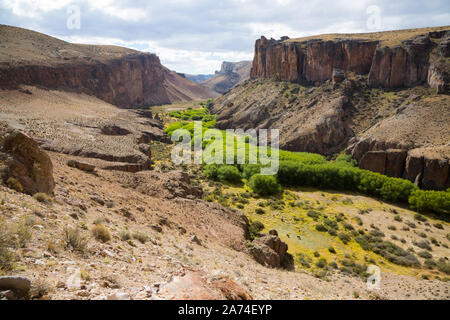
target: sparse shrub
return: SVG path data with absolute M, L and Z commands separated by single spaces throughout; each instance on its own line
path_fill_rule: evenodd
M 18 192 L 23 192 L 24 190 L 23 186 L 22 185 L 19 180 L 13 177 L 9 177 L 6 182 L 7 187 L 14 190 Z
M 434 260 L 430 259 L 426 259 L 424 262 L 424 266 L 429 269 L 432 269 L 436 267 L 436 262 Z
M 24 222 L 20 222 L 12 226 L 11 231 L 12 236 L 13 234 L 14 240 L 14 246 L 17 248 L 25 248 L 28 243 L 31 239 L 32 235 L 31 228 Z
M 398 230 L 397 229 L 394 225 L 390 225 L 389 227 L 388 225 L 388 229 L 394 231 Z
M 328 232 L 331 236 L 337 236 L 337 232 L 338 233 L 337 229 L 331 228 L 330 229 L 329 227 Z
M 52 197 L 47 194 L 43 193 L 37 193 L 33 195 L 33 198 L 38 201 L 47 205 L 51 205 L 53 202 L 53 201 Z
M 338 234 L 339 239 L 345 244 L 346 244 L 351 241 L 351 237 L 349 236 L 345 233 L 342 232 Z
M 87 237 L 83 236 L 79 228 L 78 227 L 72 228 L 67 226 L 64 230 L 64 240 L 66 244 L 66 246 L 73 248 L 72 249 L 81 253 L 86 253 L 87 249 Z
M 307 214 L 307 216 L 314 219 L 315 220 L 317 220 L 320 216 L 321 214 L 319 212 L 315 211 L 309 211 Z
M 111 240 L 111 235 L 109 231 L 105 226 L 100 224 L 96 224 L 92 229 L 92 233 L 95 239 L 104 243 L 105 243 Z
M 260 208 L 257 208 L 255 211 L 255 213 L 260 215 L 265 214 L 265 213 L 264 209 Z
M 328 250 L 330 253 L 335 254 L 336 254 L 336 249 L 335 251 L 334 247 L 329 247 Z
M 426 240 L 420 240 L 418 241 L 414 241 L 413 244 L 418 247 L 425 250 L 432 251 L 432 249 L 428 241 Z
M 423 238 L 427 238 L 427 235 L 425 233 L 421 232 L 422 233 L 418 233 L 419 236 Z
M 355 240 L 360 244 L 363 249 L 368 251 L 372 251 L 380 255 L 385 258 L 389 261 L 396 264 L 404 266 L 418 266 L 421 264 L 418 260 L 413 254 L 390 242 L 384 241 L 380 238 L 369 235 L 358 236 Z
M 248 240 L 253 241 L 261 231 L 265 228 L 264 224 L 258 221 L 251 222 L 248 228 L 248 232 L 247 236 Z
M 123 230 L 119 232 L 119 236 L 122 241 L 128 241 L 132 239 L 132 236 L 130 232 L 126 230 Z
M 369 233 L 371 236 L 376 237 L 382 238 L 385 237 L 385 234 L 379 230 L 375 229 L 373 231 L 372 229 Z
M 30 292 L 29 294 L 31 299 L 39 299 L 47 295 L 50 291 L 51 287 L 48 282 L 42 279 L 38 279 L 34 281 L 33 280 L 31 287 Z
M 251 177 L 249 181 L 249 185 L 252 190 L 256 193 L 263 196 L 267 196 L 277 194 L 281 192 L 281 187 L 274 176 L 269 176 L 257 174 Z
M 14 253 L 9 249 L 12 245 L 12 238 L 10 233 L 3 221 L 0 221 L 0 271 L 8 271 L 13 269 L 15 258 Z
M 354 228 L 351 224 L 347 223 L 344 223 L 344 227 L 346 230 L 353 231 L 354 229 Z
M 400 217 L 402 216 L 396 215 L 394 218 L 394 220 L 398 222 L 402 222 L 404 220 Z
M 437 266 L 438 270 L 446 274 L 450 274 L 450 263 L 449 263 L 444 259 L 442 258 L 437 262 Z
M 317 224 L 315 227 L 316 230 L 320 232 L 326 232 L 328 231 L 326 227 L 322 224 Z
M 324 258 L 320 258 L 316 263 L 316 267 L 321 268 L 319 269 L 323 269 L 327 267 L 327 260 Z
M 297 261 L 304 267 L 309 269 L 311 267 L 310 265 L 311 259 L 308 257 L 300 253 L 298 253 L 297 256 Z
M 435 225 L 434 223 L 434 227 L 438 229 L 443 230 L 444 229 L 442 224 L 440 223 L 436 223 Z
M 413 229 L 417 228 L 416 224 L 412 223 L 414 222 L 412 222 L 408 221 L 404 223 L 409 227 Z
M 136 240 L 143 244 L 144 244 L 150 240 L 150 238 L 145 234 L 137 231 L 133 233 L 132 237 Z
M 422 251 L 418 253 L 418 256 L 425 259 L 430 259 L 434 257 L 427 251 Z
M 421 222 L 426 222 L 427 220 L 426 218 L 419 214 L 415 214 L 414 219 Z
M 105 201 L 107 208 L 111 209 L 114 208 L 115 205 L 114 202 L 109 200 L 110 201 L 106 201 L 106 203 Z
M 359 217 L 355 217 L 355 219 L 357 223 L 359 226 L 363 226 L 363 222 L 361 218 Z
M 336 229 L 338 229 L 338 223 L 336 221 L 328 219 L 325 219 L 324 222 L 324 224 L 331 228 Z

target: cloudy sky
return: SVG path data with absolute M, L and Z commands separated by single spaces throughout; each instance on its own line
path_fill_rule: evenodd
M 450 0 L 428 0 L 424 1 L 410 0 L 306 0 L 166 0 L 162 1 L 146 0 L 27 0 L 0 0 L 0 23 L 31 29 L 72 42 L 98 44 L 115 44 L 155 53 L 159 55 L 164 65 L 179 72 L 198 74 L 212 73 L 219 68 L 222 61 L 252 60 L 254 41 L 262 35 L 277 38 L 283 36 L 298 37 L 326 33 L 362 32 L 446 25 L 450 25 Z

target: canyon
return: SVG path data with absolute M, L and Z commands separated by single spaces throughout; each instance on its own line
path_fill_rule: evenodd
M 284 37 L 279 40 L 262 38 L 256 41 L 254 58 L 250 76 L 251 80 L 239 85 L 215 101 L 212 111 L 217 115 L 218 128 L 239 127 L 248 128 L 281 129 L 280 147 L 288 150 L 318 153 L 330 156 L 342 152 L 350 154 L 359 162 L 360 167 L 394 177 L 406 178 L 427 189 L 445 190 L 450 187 L 449 167 L 450 115 L 450 101 L 448 93 L 450 64 L 449 47 L 450 27 L 432 28 L 392 31 L 369 34 L 346 34 L 326 35 L 295 39 Z
M 406 50 L 406 66 L 413 68 L 400 80 L 405 87 L 389 88 L 397 82 L 398 72 L 372 67 L 381 43 L 392 40 L 395 31 L 354 41 L 355 35 L 341 36 L 349 39 L 312 42 L 309 57 L 300 52 L 305 45 L 286 38 L 282 41 L 258 40 L 254 63 L 224 63 L 212 87 L 225 93 L 211 101 L 191 101 L 214 97 L 218 94 L 161 65 L 158 56 L 121 47 L 73 44 L 24 29 L 0 25 L 0 299 L 128 300 L 195 299 L 261 300 L 276 299 L 448 299 L 449 222 L 431 214 L 425 216 L 399 205 L 359 193 L 286 187 L 277 195 L 264 197 L 257 194 L 242 181 L 233 184 L 206 179 L 201 165 L 175 165 L 170 158 L 174 146 L 164 129 L 187 118 L 178 118 L 170 111 L 202 112 L 211 120 L 216 114 L 217 128 L 275 128 L 281 130 L 281 149 L 319 153 L 332 157 L 345 151 L 359 162 L 360 167 L 392 176 L 406 178 L 426 189 L 445 189 L 449 183 L 450 98 L 447 91 L 448 36 L 439 27 L 436 34 L 425 31 L 431 42 L 423 41 L 422 31 L 409 32 L 416 40 L 403 39 L 408 46 L 430 46 L 429 65 L 411 65 L 411 49 Z M 383 273 L 382 289 L 373 293 L 366 285 L 366 271 L 369 264 L 378 265 Z M 388 247 L 378 252 L 365 249 L 356 239 L 362 234 L 378 245 Z M 413 257 L 414 265 L 406 265 L 393 258 Z M 325 232 L 317 230 L 318 224 L 335 225 Z M 371 81 L 375 79 L 384 79 L 381 85 Z M 78 276 L 79 285 L 70 281 Z M 19 296 L 24 287 L 27 295 Z

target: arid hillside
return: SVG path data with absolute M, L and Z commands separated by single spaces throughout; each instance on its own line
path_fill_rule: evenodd
M 159 58 L 155 55 L 115 46 L 105 46 L 74 44 L 59 40 L 33 31 L 2 25 L 0 25 L 0 88 L 15 88 L 19 85 L 37 85 L 51 89 L 65 89 L 74 90 L 95 96 L 109 103 L 122 107 L 128 108 L 210 98 L 216 95 L 202 86 L 180 76 L 161 65 Z

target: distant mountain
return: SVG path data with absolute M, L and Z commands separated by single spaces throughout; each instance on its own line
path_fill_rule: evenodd
M 243 61 L 239 62 L 223 62 L 222 66 L 220 71 L 216 71 L 215 75 L 209 79 L 200 83 L 210 89 L 221 94 L 223 94 L 227 92 L 235 86 L 240 83 L 248 79 L 249 79 L 252 62 L 250 61 Z
M 211 74 L 205 75 L 206 74 L 192 75 L 188 74 L 184 74 L 185 78 L 186 78 L 194 82 L 199 83 L 203 82 L 213 77 L 215 75 Z

